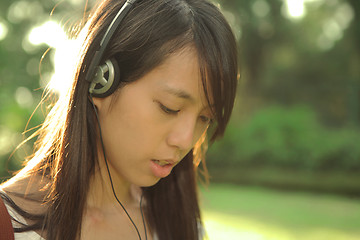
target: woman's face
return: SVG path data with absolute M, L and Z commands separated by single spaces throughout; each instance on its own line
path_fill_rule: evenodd
M 193 49 L 187 49 L 170 56 L 160 65 L 136 81 L 126 85 L 119 90 L 117 94 L 106 98 L 94 98 L 94 102 L 98 109 L 100 122 L 105 150 L 111 173 L 122 180 L 140 186 L 149 186 L 153 185 L 163 178 L 169 175 L 173 167 L 190 151 L 201 136 L 206 131 L 212 116 L 203 90 L 196 53 Z

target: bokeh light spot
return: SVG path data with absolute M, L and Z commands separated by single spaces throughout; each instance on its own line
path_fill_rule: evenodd
M 347 28 L 353 19 L 355 14 L 354 11 L 351 6 L 350 7 L 348 3 L 342 3 L 337 9 L 335 14 L 334 17 L 334 18 L 343 30 Z
M 0 21 L 0 41 L 4 39 L 7 35 L 8 31 L 8 28 L 6 24 Z
M 34 19 L 34 17 L 41 16 L 43 13 L 43 8 L 42 4 L 37 1 L 16 1 L 9 7 L 7 15 L 8 20 L 13 23 L 19 23 L 27 19 Z
M 286 0 L 285 3 L 285 8 L 283 8 L 283 13 L 287 18 L 296 20 L 297 19 L 302 19 L 305 15 L 305 13 L 304 0 Z
M 18 104 L 22 107 L 28 108 L 32 107 L 34 101 L 33 96 L 29 89 L 25 87 L 18 87 L 15 93 L 15 99 Z
M 270 8 L 267 2 L 263 0 L 256 0 L 252 5 L 252 10 L 255 15 L 259 17 L 264 17 L 268 15 L 270 11 Z

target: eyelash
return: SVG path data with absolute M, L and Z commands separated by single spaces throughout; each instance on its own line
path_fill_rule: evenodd
M 167 114 L 175 115 L 181 111 L 179 110 L 174 110 L 167 107 L 166 106 L 159 102 L 159 105 L 163 112 Z M 200 116 L 201 121 L 210 125 L 213 121 L 213 119 L 205 116 Z
M 160 107 L 165 113 L 170 114 L 176 114 L 181 111 L 179 110 L 175 110 L 171 109 L 160 103 L 159 102 Z
M 200 116 L 201 121 L 203 121 L 205 123 L 210 124 L 208 125 L 212 124 L 213 120 L 214 119 L 204 116 Z

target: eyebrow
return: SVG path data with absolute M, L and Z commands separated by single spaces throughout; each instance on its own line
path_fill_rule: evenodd
M 164 91 L 177 97 L 180 98 L 187 100 L 189 100 L 191 102 L 195 102 L 195 100 L 193 96 L 187 92 L 181 89 L 177 89 L 169 86 L 168 85 L 164 85 L 162 88 Z
M 164 91 L 179 98 L 187 100 L 193 103 L 195 102 L 195 98 L 189 93 L 184 90 L 180 89 L 174 88 L 168 85 L 163 85 L 162 88 Z M 215 105 L 216 104 L 212 104 L 208 106 L 211 109 L 213 109 Z

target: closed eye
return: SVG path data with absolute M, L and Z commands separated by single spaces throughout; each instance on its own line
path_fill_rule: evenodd
M 213 121 L 213 119 L 203 115 L 199 117 L 201 118 L 200 119 L 203 123 L 208 124 L 210 125 Z
M 160 107 L 163 111 L 164 112 L 168 114 L 176 114 L 181 111 L 179 110 L 174 110 L 167 107 L 161 103 L 159 101 L 159 105 Z

